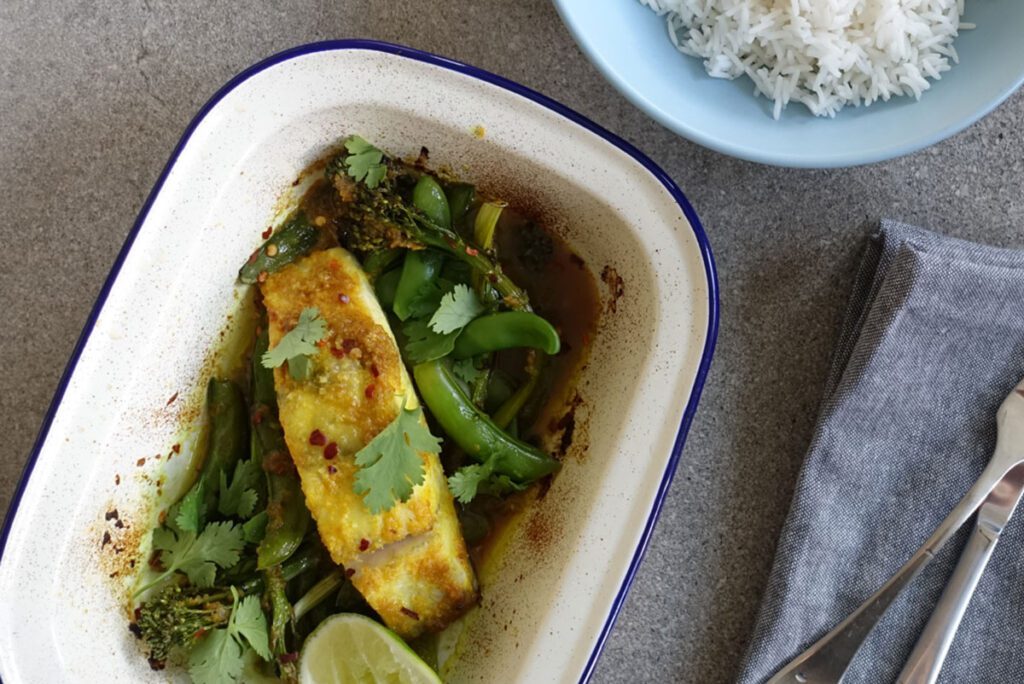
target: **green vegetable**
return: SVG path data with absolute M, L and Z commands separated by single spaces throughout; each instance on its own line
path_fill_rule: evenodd
M 191 583 L 199 587 L 211 587 L 214 583 L 217 568 L 227 569 L 237 563 L 245 543 L 242 527 L 227 521 L 210 523 L 199 533 L 193 530 L 191 520 L 183 526 L 179 516 L 178 524 L 180 529 L 176 531 L 165 527 L 157 528 L 153 533 L 153 547 L 160 555 L 160 561 L 166 569 L 156 578 L 136 591 L 136 595 L 160 583 L 177 572 L 184 572 Z
M 371 281 L 375 283 L 379 276 L 389 270 L 391 266 L 401 258 L 403 251 L 397 248 L 393 248 L 375 251 L 369 254 L 362 262 L 362 267 Z
M 447 193 L 447 198 L 451 216 L 452 225 L 458 224 L 468 213 L 475 199 L 475 189 L 473 185 L 462 183 L 456 183 L 449 187 Z
M 231 588 L 235 599 L 226 628 L 213 630 L 204 635 L 192 650 L 189 657 L 189 672 L 194 684 L 220 684 L 239 681 L 242 671 L 245 652 L 250 647 L 264 660 L 272 659 L 268 644 L 266 621 L 257 597 L 249 596 L 239 600 L 236 590 Z
M 430 221 L 444 228 L 450 229 L 452 225 L 452 217 L 448 201 L 443 190 L 437 181 L 431 175 L 425 174 L 419 180 L 413 190 L 413 205 L 427 216 Z
M 245 519 L 252 517 L 259 499 L 258 489 L 261 481 L 261 475 L 260 464 L 250 459 L 237 462 L 230 484 L 228 485 L 226 471 L 221 471 L 219 492 L 218 510 L 221 515 L 228 516 L 235 516 Z
M 514 491 L 522 491 L 527 486 L 513 481 L 508 475 L 495 473 L 496 458 L 492 458 L 484 463 L 464 466 L 460 468 L 448 478 L 449 488 L 453 495 L 460 503 L 467 504 L 479 493 L 489 494 L 493 496 L 502 496 Z
M 356 180 L 364 182 L 368 188 L 375 188 L 385 178 L 387 170 L 383 162 L 384 156 L 383 152 L 358 135 L 354 135 L 345 140 L 344 145 L 349 154 L 345 159 L 345 164 L 348 174 Z
M 207 411 L 209 418 L 209 435 L 207 445 L 207 453 L 200 472 L 199 480 L 204 486 L 205 503 L 208 510 L 212 511 L 223 474 L 231 472 L 247 451 L 249 436 L 249 421 L 244 397 L 240 388 L 233 381 L 211 378 L 207 388 Z
M 390 509 L 398 502 L 408 501 L 415 486 L 421 484 L 424 478 L 424 464 L 419 452 L 440 453 L 440 440 L 432 435 L 423 421 L 421 408 L 409 409 L 403 408 L 392 422 L 355 455 L 355 463 L 360 469 L 356 475 L 353 488 L 356 493 L 363 495 L 364 504 L 371 513 L 377 514 Z
M 286 593 L 286 584 L 281 566 L 275 566 L 263 572 L 266 579 L 266 601 L 270 608 L 271 616 L 269 646 L 274 656 L 281 656 L 289 652 L 286 641 L 286 630 L 293 620 L 293 610 Z M 282 663 L 278 662 L 282 670 L 283 679 L 295 681 L 296 675 L 294 663 Z
M 492 419 L 497 426 L 503 429 L 508 428 L 513 422 L 535 391 L 539 383 L 542 368 L 546 361 L 547 356 L 539 355 L 530 358 L 527 365 L 528 379 L 492 414 Z
M 403 324 L 402 331 L 406 339 L 403 351 L 408 360 L 413 364 L 426 362 L 441 358 L 451 353 L 454 348 L 459 331 L 446 334 L 440 334 L 431 329 L 428 322 L 422 319 L 413 319 Z
M 446 334 L 458 331 L 483 312 L 484 308 L 475 294 L 465 285 L 454 285 L 453 290 L 442 297 L 439 307 L 434 313 L 429 322 L 431 329 L 440 334 Z
M 314 306 L 303 309 L 295 327 L 282 337 L 276 346 L 263 354 L 261 358 L 261 365 L 266 368 L 277 368 L 287 361 L 289 365 L 289 373 L 293 379 L 300 380 L 308 377 L 308 357 L 316 353 L 316 343 L 323 339 L 327 331 L 327 323 L 320 316 L 319 310 Z
M 215 587 L 207 589 L 183 586 L 177 583 L 172 583 L 139 607 L 137 625 L 140 634 L 150 649 L 151 656 L 156 660 L 164 661 L 174 648 L 189 649 L 194 645 L 198 635 L 227 625 L 235 595 L 226 587 Z M 298 554 L 280 568 L 283 581 L 289 581 L 316 568 L 321 555 L 314 547 Z M 258 575 L 240 584 L 240 594 L 255 595 L 264 590 L 264 579 L 262 575 Z
M 425 286 L 435 281 L 440 272 L 444 256 L 433 250 L 420 250 L 418 251 L 409 251 L 406 255 L 394 297 L 393 310 L 400 320 L 405 321 L 412 315 L 412 309 L 418 298 L 422 296 Z
M 560 463 L 539 449 L 511 437 L 496 426 L 492 420 L 471 402 L 448 367 L 442 362 L 436 360 L 414 366 L 413 373 L 417 388 L 425 404 L 446 433 L 468 454 L 481 463 L 491 462 L 492 472 L 507 475 L 520 484 L 525 484 L 557 471 L 560 467 Z
M 267 521 L 264 535 L 258 549 L 258 567 L 262 569 L 270 568 L 288 559 L 300 545 L 310 525 L 310 515 L 306 506 L 297 473 L 289 468 L 262 467 L 266 477 L 268 494 Z M 252 372 L 253 414 L 260 416 L 254 428 L 253 461 L 268 467 L 275 460 L 285 459 L 285 463 L 290 463 L 291 457 L 287 450 L 283 430 L 278 420 L 276 396 L 272 372 L 259 362 L 268 346 L 268 335 L 265 326 L 257 338 L 253 354 Z
M 402 274 L 402 269 L 396 268 L 385 273 L 375 280 L 375 293 L 382 308 L 386 310 L 392 309 L 397 291 L 398 284 Z
M 249 259 L 240 269 L 238 278 L 241 282 L 250 284 L 258 282 L 261 273 L 272 273 L 295 261 L 311 251 L 319 240 L 320 231 L 310 223 L 304 214 L 298 212 L 281 226 L 274 233 Z
M 345 582 L 345 577 L 342 569 L 335 569 L 318 582 L 295 603 L 294 610 L 294 616 L 296 621 L 300 619 L 329 596 Z
M 396 183 L 386 179 L 377 185 L 358 184 L 356 201 L 350 205 L 348 229 L 341 237 L 346 247 L 353 251 L 368 253 L 383 249 L 402 247 L 415 250 L 434 248 L 464 262 L 495 288 L 507 306 L 514 309 L 529 310 L 528 295 L 505 275 L 500 266 L 486 254 L 468 244 L 448 226 L 440 225 L 414 206 L 410 206 L 399 193 Z M 336 172 L 337 164 L 328 165 L 328 174 Z
M 458 359 L 468 358 L 479 354 L 514 348 L 536 348 L 552 356 L 560 351 L 560 338 L 553 326 L 541 317 L 531 313 L 519 311 L 509 311 L 482 316 L 467 324 L 455 343 L 453 356 Z

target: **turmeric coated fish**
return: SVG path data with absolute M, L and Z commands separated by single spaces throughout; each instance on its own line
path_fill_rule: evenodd
M 316 306 L 328 329 L 311 360 L 312 370 L 307 379 L 294 380 L 285 367 L 275 369 L 275 384 L 286 441 L 300 477 L 307 505 L 317 523 L 321 539 L 335 562 L 344 566 L 352 582 L 388 626 L 406 639 L 443 628 L 477 601 L 477 585 L 438 455 L 421 451 L 425 480 L 414 488 L 410 498 L 381 513 L 373 514 L 352 487 L 358 470 L 353 456 L 396 418 L 402 407 L 415 408 L 419 403 L 384 314 L 363 271 L 353 256 L 339 247 L 314 253 L 268 276 L 261 286 L 268 317 L 271 349 L 295 326 L 303 309 Z

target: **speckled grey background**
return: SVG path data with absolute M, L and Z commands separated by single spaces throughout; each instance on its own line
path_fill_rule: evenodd
M 716 360 L 676 478 L 645 561 L 596 671 L 595 682 L 675 681 L 711 683 L 731 681 L 749 634 L 801 459 L 809 440 L 828 360 L 864 234 L 884 215 L 992 244 L 1024 247 L 1024 94 L 1018 94 L 978 125 L 929 150 L 889 163 L 838 171 L 780 170 L 726 158 L 678 138 L 644 116 L 614 91 L 585 60 L 546 0 L 343 0 L 312 2 L 48 2 L 0 0 L 0 303 L 8 321 L 0 329 L 0 413 L 7 426 L 0 447 L 0 509 L 6 508 L 56 384 L 99 288 L 146 195 L 187 122 L 210 95 L 238 70 L 273 52 L 305 42 L 338 37 L 370 37 L 399 42 L 473 63 L 553 96 L 638 145 L 666 169 L 686 192 L 710 235 L 721 278 L 722 321 Z

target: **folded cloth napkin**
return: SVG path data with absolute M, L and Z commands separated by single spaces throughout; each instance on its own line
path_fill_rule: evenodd
M 887 220 L 868 245 L 836 351 L 817 426 L 778 545 L 765 596 L 739 679 L 744 684 L 765 681 L 849 614 L 905 562 L 961 498 L 989 460 L 995 441 L 995 414 L 1004 397 L 1024 376 L 1024 252 L 971 244 Z M 972 600 L 940 676 L 940 682 L 1004 683 L 1024 681 L 1024 510 L 1009 523 Z M 966 526 L 891 606 L 852 663 L 843 684 L 894 682 L 949 577 L 967 534 Z

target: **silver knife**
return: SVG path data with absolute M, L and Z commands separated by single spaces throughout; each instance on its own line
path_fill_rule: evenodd
M 963 616 L 1000 536 L 1024 493 L 1024 465 L 1017 465 L 994 488 L 980 508 L 974 528 L 957 565 L 942 595 L 897 680 L 898 684 L 935 684 Z

